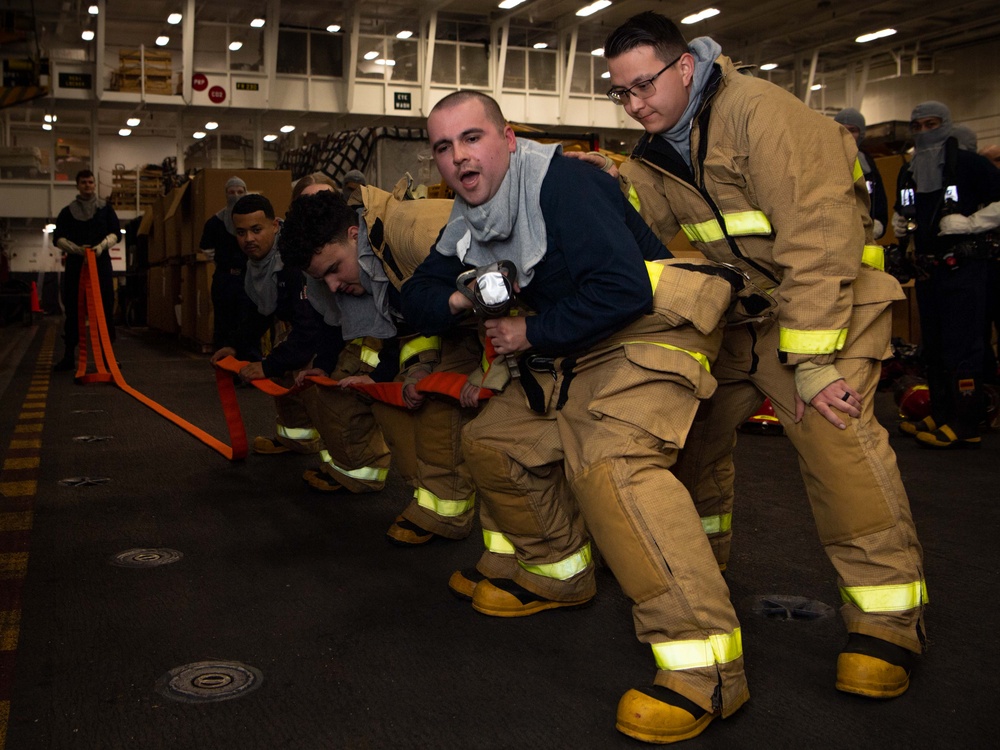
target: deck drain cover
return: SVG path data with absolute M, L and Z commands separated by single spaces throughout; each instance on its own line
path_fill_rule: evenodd
M 156 690 L 165 697 L 181 702 L 196 703 L 220 701 L 240 697 L 258 688 L 262 682 L 262 673 L 255 668 L 237 662 L 215 661 L 205 661 L 187 665 L 173 669 L 157 681 Z
M 105 410 L 97 409 L 81 409 L 77 410 L 74 410 L 70 413 L 77 414 L 94 414 L 103 413 Z
M 73 437 L 72 440 L 77 442 L 88 443 L 107 441 L 113 439 L 113 436 L 82 435 Z
M 814 620 L 826 618 L 834 614 L 835 610 L 822 602 L 799 596 L 789 595 L 767 595 L 754 598 L 751 609 L 757 614 L 763 615 L 769 619 L 790 620 Z
M 108 477 L 72 477 L 64 479 L 58 481 L 59 484 L 64 486 L 73 487 L 92 486 L 106 484 L 112 480 Z
M 184 556 L 180 551 L 164 548 L 147 548 L 143 549 L 131 549 L 114 555 L 111 560 L 112 564 L 121 567 L 154 567 L 169 564 L 179 560 Z

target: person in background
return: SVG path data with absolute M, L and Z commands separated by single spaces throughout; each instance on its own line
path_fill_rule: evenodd
M 959 149 L 976 153 L 978 150 L 978 137 L 975 131 L 965 124 L 954 125 L 952 133 L 958 144 Z
M 931 415 L 921 420 L 902 420 L 899 430 L 915 436 L 921 445 L 931 448 L 978 447 L 981 443 L 980 429 L 985 417 L 985 397 L 982 388 L 985 356 L 984 327 L 986 323 L 991 249 L 982 236 L 989 224 L 990 204 L 1000 201 L 1000 173 L 985 157 L 959 147 L 947 105 L 929 100 L 914 107 L 910 123 L 915 143 L 914 158 L 899 172 L 893 226 L 897 237 L 912 236 L 914 262 L 922 271 L 915 283 L 921 331 L 921 341 L 931 403 Z M 986 216 L 978 213 L 986 205 Z
M 357 188 L 367 185 L 367 181 L 363 173 L 358 170 L 350 170 L 345 175 L 343 181 L 343 197 L 345 201 L 350 201 L 352 195 Z
M 246 184 L 241 178 L 233 176 L 225 184 L 226 205 L 205 222 L 199 247 L 215 264 L 211 285 L 211 296 L 213 308 L 213 344 L 216 349 L 235 346 L 240 334 L 239 327 L 242 322 L 253 317 L 254 306 L 245 292 L 244 285 L 247 263 L 247 257 L 240 249 L 232 216 L 233 207 L 247 192 Z M 260 348 L 257 342 L 243 353 L 249 358 L 260 359 Z
M 796 451 L 822 545 L 836 569 L 848 639 L 837 660 L 835 689 L 874 698 L 893 698 L 908 690 L 912 658 L 923 651 L 926 592 L 921 549 L 889 437 L 874 416 L 874 396 L 889 347 L 892 301 L 904 297 L 897 281 L 882 270 L 883 248 L 873 244 L 866 183 L 857 166 L 857 143 L 846 131 L 776 85 L 746 74 L 707 36 L 687 42 L 673 21 L 652 11 L 634 16 L 609 34 L 604 46 L 612 86 L 607 95 L 647 131 L 620 170 L 620 186 L 661 240 L 670 240 L 681 230 L 708 259 L 735 266 L 769 291 L 777 306 L 776 317 L 726 328 L 722 352 L 712 371 L 719 384 L 712 398 L 702 403 L 675 471 L 690 492 L 721 563 L 727 560 L 734 494 L 733 450 L 737 428 L 768 396 Z M 707 710 L 714 706 L 707 682 L 686 695 Z M 679 680 L 691 667 L 680 660 L 664 666 Z M 714 649 L 707 659 L 726 668 L 726 653 Z
M 65 315 L 64 338 L 65 347 L 63 357 L 52 368 L 57 371 L 68 371 L 76 368 L 75 351 L 79 336 L 78 308 L 80 275 L 85 261 L 85 250 L 89 247 L 93 248 L 97 257 L 97 270 L 104 313 L 111 342 L 115 340 L 114 308 L 115 304 L 112 263 L 109 251 L 122 237 L 119 219 L 111 205 L 98 197 L 95 175 L 91 170 L 82 170 L 76 176 L 77 197 L 58 214 L 52 242 L 65 253 L 65 269 L 62 276 L 62 297 Z
M 854 138 L 858 148 L 858 160 L 865 178 L 870 204 L 869 213 L 873 222 L 873 238 L 877 240 L 884 235 L 888 220 L 888 205 L 883 181 L 874 158 L 860 148 L 865 138 L 866 121 L 863 115 L 855 108 L 844 108 L 833 119 L 845 127 Z
M 292 202 L 303 195 L 309 195 L 326 190 L 336 190 L 336 183 L 323 172 L 315 172 L 304 176 L 295 182 L 292 193 Z

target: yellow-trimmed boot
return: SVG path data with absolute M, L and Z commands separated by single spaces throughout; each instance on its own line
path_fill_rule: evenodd
M 913 656 L 908 650 L 874 637 L 851 633 L 849 639 L 848 646 L 838 655 L 836 687 L 840 691 L 877 699 L 887 699 L 896 697 L 904 693 L 909 685 L 910 666 Z
M 497 578 L 499 579 L 486 579 L 478 583 L 475 588 L 472 601 L 473 607 L 478 612 L 491 616 L 509 618 L 528 616 L 550 609 L 573 609 L 585 606 L 592 602 L 593 597 L 575 601 L 558 601 L 545 598 L 525 589 L 510 579 Z
M 978 434 L 966 437 L 959 437 L 951 427 L 946 424 L 933 431 L 923 431 L 917 432 L 915 437 L 922 447 L 939 448 L 977 448 L 981 446 L 982 439 Z
M 469 602 L 473 601 L 474 593 L 476 588 L 479 583 L 487 578 L 475 568 L 467 568 L 454 571 L 449 579 L 448 586 L 452 594 L 458 599 Z
M 650 688 L 630 689 L 620 699 L 617 710 L 616 723 L 617 730 L 635 739 L 654 744 L 667 744 L 693 738 L 701 734 L 717 714 L 705 710 L 675 692 L 659 686 Z
M 900 432 L 907 435 L 914 436 L 919 432 L 932 432 L 937 429 L 937 425 L 930 415 L 920 420 L 912 420 L 904 419 L 899 423 L 898 428 Z

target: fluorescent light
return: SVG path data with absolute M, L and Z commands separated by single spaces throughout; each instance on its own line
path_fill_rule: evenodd
M 576 11 L 576 15 L 582 17 L 587 17 L 611 5 L 612 4 L 611 0 L 594 0 L 596 1 Z
M 45 114 L 43 119 L 46 123 L 50 123 L 55 121 L 55 119 L 53 115 L 49 114 Z
M 284 133 L 288 133 L 293 132 L 296 128 L 296 126 L 292 125 L 285 125 L 280 128 L 280 132 Z
M 681 20 L 681 24 L 694 24 L 715 16 L 721 12 L 717 9 L 713 8 L 707 8 L 695 14 L 689 15 Z
M 54 223 L 49 223 L 44 226 L 43 231 L 43 232 L 48 233 L 52 233 L 54 230 L 56 226 Z
M 534 49 L 544 49 L 548 48 L 548 44 L 543 42 L 538 42 L 540 43 L 535 43 L 533 46 Z
M 511 9 L 519 5 L 526 0 L 504 0 L 498 4 L 498 7 L 502 9 Z
M 95 31 L 88 29 L 82 30 L 81 36 L 82 40 L 87 41 L 92 41 L 95 36 Z
M 895 29 L 887 28 L 874 32 L 861 35 L 854 40 L 858 43 L 865 43 L 890 36 L 894 35 L 897 33 Z
M 810 88 L 811 91 L 818 91 L 822 89 L 824 85 L 820 84 L 813 84 Z
M 369 51 L 364 55 L 364 59 L 369 61 L 378 58 L 381 53 L 378 51 Z
M 263 136 L 263 140 L 266 142 L 272 142 L 274 141 L 279 137 L 275 134 L 268 134 Z
M 170 41 L 168 35 L 161 35 L 156 38 L 155 43 L 158 46 L 166 46 Z
M 250 23 L 251 28 L 261 28 L 265 26 L 266 21 L 264 18 L 256 17 Z
M 395 66 L 396 62 L 394 59 L 385 59 L 379 58 L 374 61 L 376 65 L 391 67 Z
M 604 79 L 610 79 L 610 73 L 609 71 L 605 71 L 605 72 L 601 74 L 601 78 Z
M 413 36 L 413 32 L 409 30 L 404 30 L 396 33 L 396 38 L 401 39 L 407 39 Z
M 207 133 L 203 131 L 197 131 L 192 134 L 192 137 L 197 140 L 198 140 L 202 139 L 206 137 Z
M 204 128 L 209 131 L 217 129 L 220 125 L 214 121 L 210 121 L 205 123 Z
M 604 49 L 603 47 L 599 47 L 592 50 L 590 54 L 593 56 L 600 57 L 604 55 Z
M 95 4 L 91 4 L 88 8 L 88 13 L 93 16 L 97 16 L 99 13 L 99 7 Z
M 46 131 L 51 131 L 53 128 L 52 124 L 48 123 L 43 123 L 42 125 L 42 129 Z
M 243 47 L 243 42 L 238 40 L 233 40 L 229 45 L 229 50 L 234 52 L 239 50 Z
M 182 19 L 182 14 L 177 12 L 169 14 L 167 19 L 167 23 L 171 25 L 176 25 L 180 23 Z
M 775 69 L 779 66 L 775 63 L 765 63 L 760 66 L 760 70 L 765 71 L 770 71 Z
M 131 117 L 127 119 L 126 124 L 130 127 L 138 127 L 141 123 L 141 119 L 137 117 Z
M 336 24 L 332 24 L 326 27 L 327 32 L 334 33 L 341 31 L 341 26 Z
M 130 136 L 132 132 L 132 130 L 128 128 L 121 128 L 118 132 L 119 135 L 125 137 Z

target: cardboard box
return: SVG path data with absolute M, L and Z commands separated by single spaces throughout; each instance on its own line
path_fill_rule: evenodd
M 208 261 L 203 261 L 195 264 L 196 280 L 195 286 L 196 294 L 195 306 L 196 310 L 196 318 L 194 338 L 199 344 L 212 344 L 214 336 L 214 312 L 211 297 L 211 283 L 215 268 L 215 263 Z
M 284 217 L 291 201 L 292 183 L 291 171 L 284 170 L 223 169 L 203 169 L 197 173 L 191 188 L 191 223 L 192 253 L 198 249 L 205 222 L 226 205 L 225 184 L 232 177 L 239 177 L 246 183 L 248 191 L 262 194 L 267 197 L 272 204 L 278 217 Z
M 194 264 L 186 264 L 181 266 L 181 308 L 180 335 L 187 339 L 194 339 L 197 315 L 196 271 Z
M 181 283 L 181 267 L 176 265 L 162 265 L 149 268 L 148 285 L 147 320 L 149 327 L 165 333 L 176 334 L 179 330 L 177 307 L 180 301 Z
M 152 220 L 148 234 L 148 261 L 151 265 L 165 262 L 167 257 L 166 252 L 165 217 L 167 197 L 161 195 L 156 198 L 151 208 Z
M 165 200 L 164 219 L 165 256 L 167 259 L 185 257 L 193 254 L 191 233 L 188 229 L 190 222 L 190 208 L 189 189 L 190 183 L 185 183 L 171 191 Z

